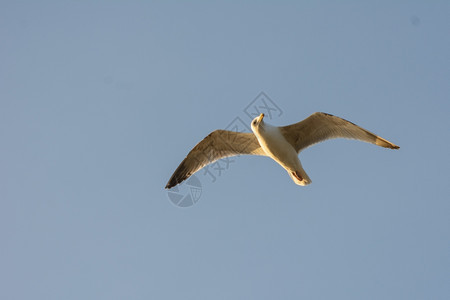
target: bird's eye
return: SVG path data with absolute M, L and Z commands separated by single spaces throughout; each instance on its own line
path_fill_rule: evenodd
M 252 122 L 254 126 L 255 124 L 256 126 L 256 120 L 255 120 Z

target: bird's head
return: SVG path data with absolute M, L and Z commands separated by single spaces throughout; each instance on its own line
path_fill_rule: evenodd
M 257 132 L 262 129 L 262 128 L 264 124 L 263 120 L 264 116 L 264 115 L 262 112 L 258 117 L 254 118 L 251 123 L 251 128 L 253 132 Z

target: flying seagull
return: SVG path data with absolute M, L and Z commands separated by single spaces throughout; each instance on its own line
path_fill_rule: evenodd
M 264 113 L 252 120 L 251 127 L 253 133 L 245 133 L 223 130 L 216 130 L 212 132 L 195 146 L 177 168 L 169 180 L 165 188 L 169 189 L 181 183 L 203 167 L 222 158 L 239 155 L 257 155 L 270 157 L 284 168 L 295 183 L 302 186 L 310 184 L 311 180 L 304 170 L 298 157 L 299 153 L 310 146 L 328 139 L 339 138 L 355 139 L 391 149 L 400 149 L 398 146 L 342 118 L 324 112 L 317 112 L 302 121 L 291 125 L 279 127 L 270 125 L 263 121 Z

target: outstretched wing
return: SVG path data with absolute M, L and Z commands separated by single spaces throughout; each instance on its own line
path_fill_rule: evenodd
M 387 148 L 398 149 L 398 146 L 346 120 L 330 114 L 320 112 L 316 112 L 304 120 L 300 122 L 288 126 L 280 127 L 281 132 L 286 139 L 295 149 L 298 153 L 304 149 L 310 146 L 328 139 L 341 138 L 355 139 L 370 143 Z
M 215 130 L 206 137 L 195 146 L 181 163 L 172 175 L 165 188 L 169 189 L 184 181 L 196 172 L 205 166 L 222 158 L 232 156 L 243 154 L 262 155 L 266 155 L 262 148 L 261 148 L 257 139 L 253 133 L 245 133 L 223 130 Z

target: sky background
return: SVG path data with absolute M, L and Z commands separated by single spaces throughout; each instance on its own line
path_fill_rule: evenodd
M 428 299 L 448 299 L 450 293 L 449 142 L 450 117 L 450 1 L 294 1 L 193 2 L 159 1 L 0 1 L 0 299 Z M 202 187 L 200 200 L 188 209 L 172 204 L 164 187 L 172 173 L 192 147 L 214 129 L 225 128 L 236 118 L 251 123 L 244 110 L 263 91 L 282 111 L 268 123 L 283 126 L 300 121 L 318 110 L 341 116 L 401 146 L 398 152 L 355 141 L 333 140 L 311 147 L 300 154 L 302 164 L 314 183 L 306 187 L 296 186 L 281 167 L 265 157 L 238 157 L 212 182 L 211 177 L 197 172 Z M 178 193 L 189 193 L 187 184 Z

